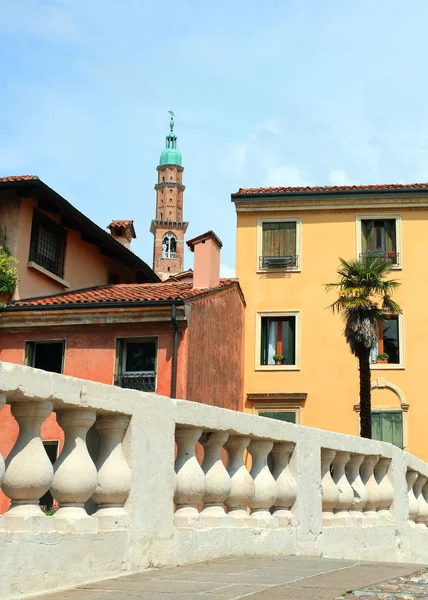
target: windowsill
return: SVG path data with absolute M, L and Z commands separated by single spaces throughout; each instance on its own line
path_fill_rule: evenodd
M 57 282 L 61 285 L 66 288 L 69 288 L 70 286 L 68 282 L 56 275 L 52 273 L 43 267 L 32 261 L 27 262 L 27 267 L 30 268 L 34 269 L 38 271 L 44 275 Z
M 289 268 L 285 267 L 283 268 L 278 268 L 262 269 L 258 268 L 256 272 L 257 274 L 276 273 L 298 273 L 302 272 L 300 267 L 293 268 L 287 267 Z
M 378 363 L 374 363 L 370 365 L 371 370 L 404 370 L 405 368 L 403 364 L 398 364 Z
M 258 365 L 260 366 L 256 366 L 255 370 L 258 371 L 299 371 L 300 367 L 296 365 Z

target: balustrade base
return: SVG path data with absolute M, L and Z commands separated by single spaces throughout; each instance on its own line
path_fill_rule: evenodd
M 322 522 L 324 527 L 329 527 L 334 526 L 334 516 L 333 512 L 329 511 L 323 511 L 322 516 Z
M 377 514 L 380 522 L 382 524 L 389 524 L 393 522 L 393 517 L 391 513 L 388 509 L 380 509 L 382 510 L 378 510 Z
M 371 527 L 377 525 L 381 523 L 381 520 L 378 515 L 377 511 L 373 510 L 366 510 L 368 511 L 363 511 L 363 527 Z
M 229 515 L 225 513 L 223 505 L 219 504 L 214 504 L 210 505 L 206 505 L 201 512 L 200 517 L 206 527 L 231 527 L 235 526 L 235 522 Z
M 68 505 L 60 504 L 60 507 L 54 516 L 55 530 L 60 533 L 77 532 L 96 532 L 98 529 L 98 519 L 93 516 L 89 516 L 86 512 L 83 504 L 78 504 Z
M 124 529 L 129 527 L 129 516 L 123 507 L 111 505 L 112 506 L 104 506 L 99 508 L 92 516 L 98 520 L 98 529 L 111 531 L 119 529 Z
M 346 527 L 354 524 L 351 516 L 350 515 L 349 511 L 341 510 L 336 511 L 338 512 L 335 511 L 331 522 L 331 526 L 336 527 Z
M 277 519 L 273 517 L 269 510 L 259 509 L 253 509 L 250 518 L 251 526 L 255 527 L 270 528 L 278 528 L 279 524 Z
M 6 513 L 3 518 L 3 530 L 11 532 L 20 532 L 47 533 L 52 532 L 55 530 L 53 518 L 45 515 L 39 510 L 39 514 L 27 516 L 23 515 Z
M 293 516 L 290 510 L 278 508 L 279 509 L 274 510 L 272 514 L 273 518 L 277 520 L 279 527 L 289 527 L 293 525 L 294 521 Z

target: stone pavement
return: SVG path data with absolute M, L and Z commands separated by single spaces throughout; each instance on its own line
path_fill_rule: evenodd
M 385 599 L 414 598 L 410 596 L 398 596 L 380 595 L 363 596 L 368 592 L 362 591 L 349 596 L 347 592 L 369 586 L 374 590 L 381 589 L 373 584 L 389 580 L 400 581 L 399 578 L 421 570 L 421 565 L 394 563 L 379 563 L 295 556 L 283 557 L 238 557 L 218 559 L 179 567 L 149 570 L 135 575 L 119 577 L 81 586 L 72 590 L 37 597 L 44 600 L 228 600 L 244 599 L 251 600 L 332 600 L 341 596 L 348 600 L 381 598 Z M 414 596 L 418 598 L 428 598 L 428 590 L 426 595 Z
M 414 600 L 428 598 L 428 569 L 424 569 L 405 577 L 398 577 L 385 582 L 369 586 L 361 590 L 356 590 L 351 593 L 339 597 L 335 600 L 373 600 L 377 599 L 384 600 Z

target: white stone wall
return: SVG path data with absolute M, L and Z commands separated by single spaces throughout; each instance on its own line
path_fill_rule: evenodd
M 20 435 L 4 467 L 0 458 L 0 478 L 4 492 L 12 499 L 10 510 L 0 518 L 0 575 L 2 598 L 10 599 L 155 567 L 180 564 L 228 555 L 259 554 L 297 554 L 371 560 L 428 562 L 428 464 L 389 444 L 332 433 L 195 403 L 113 387 L 0 362 L 0 404 L 8 401 L 20 425 Z M 40 425 L 54 409 L 65 432 L 65 448 L 51 471 L 41 451 Z M 38 496 L 50 487 L 61 506 L 54 517 L 46 517 L 38 511 Z M 91 437 L 99 436 L 101 444 L 98 455 L 89 454 L 85 436 L 90 427 Z M 205 451 L 201 467 L 195 457 L 195 443 L 199 440 Z M 223 447 L 229 455 L 226 469 L 221 460 Z M 175 442 L 178 456 L 174 464 Z

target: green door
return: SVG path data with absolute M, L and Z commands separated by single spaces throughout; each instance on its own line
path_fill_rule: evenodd
M 259 416 L 267 417 L 268 418 L 275 419 L 292 423 L 296 424 L 296 412 L 258 412 Z
M 403 449 L 403 432 L 402 411 L 385 411 L 383 412 L 372 412 L 372 439 L 389 442 Z

